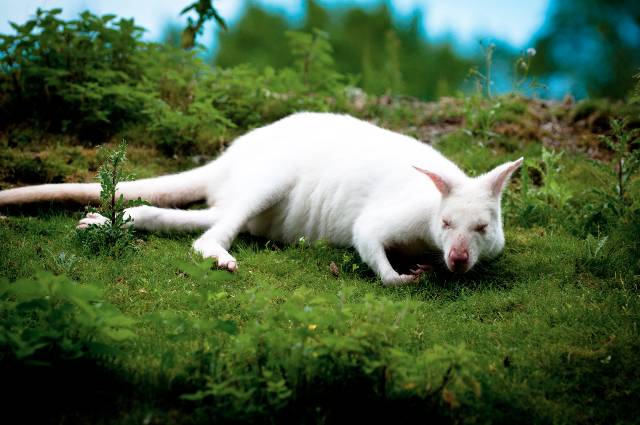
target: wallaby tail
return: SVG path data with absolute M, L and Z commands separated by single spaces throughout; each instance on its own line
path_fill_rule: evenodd
M 212 163 L 202 167 L 176 174 L 120 183 L 117 187 L 117 194 L 123 194 L 125 199 L 134 199 L 141 198 L 154 205 L 167 207 L 178 206 L 205 199 L 207 194 L 207 185 Z M 101 189 L 99 183 L 67 183 L 63 184 L 47 184 L 10 189 L 0 192 L 0 207 L 11 205 L 50 201 L 63 202 L 96 203 L 99 199 Z

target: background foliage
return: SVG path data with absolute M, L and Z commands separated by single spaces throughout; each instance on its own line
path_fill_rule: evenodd
M 446 95 L 454 95 L 460 90 L 468 91 L 473 88 L 466 78 L 469 69 L 482 55 L 480 46 L 472 52 L 461 53 L 452 40 L 436 40 L 422 24 L 423 17 L 418 10 L 406 18 L 399 18 L 383 3 L 376 7 L 366 9 L 357 6 L 325 7 L 313 0 L 305 2 L 305 14 L 299 23 L 250 2 L 238 21 L 227 31 L 219 31 L 214 63 L 224 67 L 250 62 L 259 69 L 268 66 L 281 69 L 291 63 L 290 52 L 280 48 L 285 42 L 284 32 L 293 28 L 308 31 L 317 28 L 327 32 L 335 47 L 335 59 L 338 72 L 360 75 L 359 85 L 368 92 L 379 94 L 389 92 L 431 100 Z M 612 2 L 600 0 L 564 0 L 551 2 L 544 25 L 530 42 L 537 52 L 530 71 L 550 89 L 544 91 L 536 90 L 537 94 L 559 98 L 569 91 L 580 98 L 588 96 L 599 97 L 625 98 L 633 84 L 632 76 L 640 66 L 640 6 L 634 0 L 619 0 Z M 484 40 L 485 44 L 495 43 L 498 48 L 495 55 L 496 71 L 493 76 L 496 89 L 503 93 L 512 89 L 512 81 L 518 77 L 512 66 L 521 52 L 498 40 Z

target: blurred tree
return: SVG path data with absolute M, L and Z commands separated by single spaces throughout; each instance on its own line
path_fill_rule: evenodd
M 309 32 L 315 28 L 320 29 L 325 31 L 329 29 L 329 26 L 331 21 L 331 17 L 327 10 L 325 9 L 314 0 L 308 0 L 306 3 L 306 14 L 302 30 Z
M 255 4 L 250 4 L 245 10 L 243 15 L 234 26 L 227 31 L 218 33 L 218 49 L 215 59 L 215 64 L 224 67 L 228 67 L 244 63 L 248 63 L 259 68 L 270 66 L 277 68 L 291 65 L 293 58 L 287 47 L 288 43 L 285 33 L 292 28 L 285 18 L 281 15 L 267 12 Z
M 309 32 L 317 28 L 327 33 L 334 50 L 333 54 L 338 72 L 345 74 L 356 74 L 361 76 L 360 84 L 366 91 L 377 94 L 389 93 L 410 95 L 431 100 L 442 95 L 451 94 L 460 87 L 472 62 L 457 55 L 448 43 L 436 44 L 426 41 L 421 29 L 422 15 L 417 11 L 405 22 L 397 22 L 386 3 L 370 10 L 357 7 L 327 10 L 313 0 L 307 0 L 306 5 L 306 14 L 301 24 L 297 28 L 280 15 L 270 13 L 253 4 L 249 5 L 241 18 L 229 31 L 219 34 L 219 50 L 215 60 L 216 64 L 225 67 L 247 62 L 259 67 L 270 66 L 277 68 L 291 66 L 293 59 L 286 46 L 285 32 L 289 29 L 300 29 Z
M 628 94 L 633 85 L 633 76 L 640 66 L 640 2 L 636 0 L 557 0 L 550 5 L 548 22 L 543 29 L 535 44 L 537 56 L 532 65 L 532 72 L 546 78 L 552 87 L 554 79 L 574 82 L 578 87 L 565 87 L 592 97 L 608 96 L 614 98 L 622 98 Z
M 187 27 L 182 31 L 181 43 L 182 47 L 189 50 L 195 46 L 196 36 L 202 34 L 205 22 L 213 19 L 220 26 L 224 29 L 227 28 L 224 20 L 213 6 L 211 0 L 198 0 L 182 10 L 180 14 L 182 15 L 194 10 L 198 14 L 198 19 L 194 22 L 192 18 L 188 16 Z

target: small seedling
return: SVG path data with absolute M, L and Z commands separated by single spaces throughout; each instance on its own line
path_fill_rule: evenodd
M 125 214 L 125 209 L 148 204 L 139 198 L 135 200 L 125 200 L 122 194 L 117 195 L 117 186 L 119 182 L 132 179 L 131 175 L 126 175 L 123 170 L 123 165 L 126 161 L 126 143 L 124 139 L 116 150 L 107 151 L 105 161 L 98 171 L 98 180 L 101 185 L 100 204 L 98 208 L 89 207 L 87 211 L 99 214 L 107 218 L 107 222 L 101 225 L 91 225 L 87 228 L 78 231 L 78 236 L 82 244 L 93 253 L 107 253 L 111 255 L 119 256 L 134 248 L 135 234 L 130 223 L 133 219 Z

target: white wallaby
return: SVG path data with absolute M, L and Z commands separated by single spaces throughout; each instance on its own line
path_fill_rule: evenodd
M 136 228 L 151 230 L 206 230 L 192 245 L 202 256 L 216 258 L 219 267 L 232 271 L 237 270 L 237 260 L 227 252 L 238 233 L 244 231 L 275 240 L 294 242 L 303 237 L 307 240 L 323 240 L 335 245 L 355 247 L 363 261 L 375 271 L 385 285 L 395 285 L 415 281 L 420 271 L 400 275 L 390 264 L 385 249 L 393 247 L 409 250 L 440 250 L 447 266 L 453 272 L 467 272 L 479 259 L 495 257 L 505 247 L 501 214 L 501 194 L 510 176 L 522 163 L 522 158 L 504 164 L 481 176 L 470 178 L 453 163 L 431 147 L 414 139 L 373 125 L 349 116 L 324 113 L 298 113 L 239 137 L 218 159 L 202 167 L 182 173 L 118 184 L 118 191 L 130 199 L 141 197 L 160 207 L 143 206 L 127 209 Z M 51 184 L 12 189 L 0 192 L 0 206 L 48 200 L 96 201 L 99 195 L 99 184 Z M 201 199 L 206 199 L 210 208 L 203 210 L 180 210 L 168 208 Z M 107 219 L 94 213 L 81 220 L 78 227 L 104 223 Z

